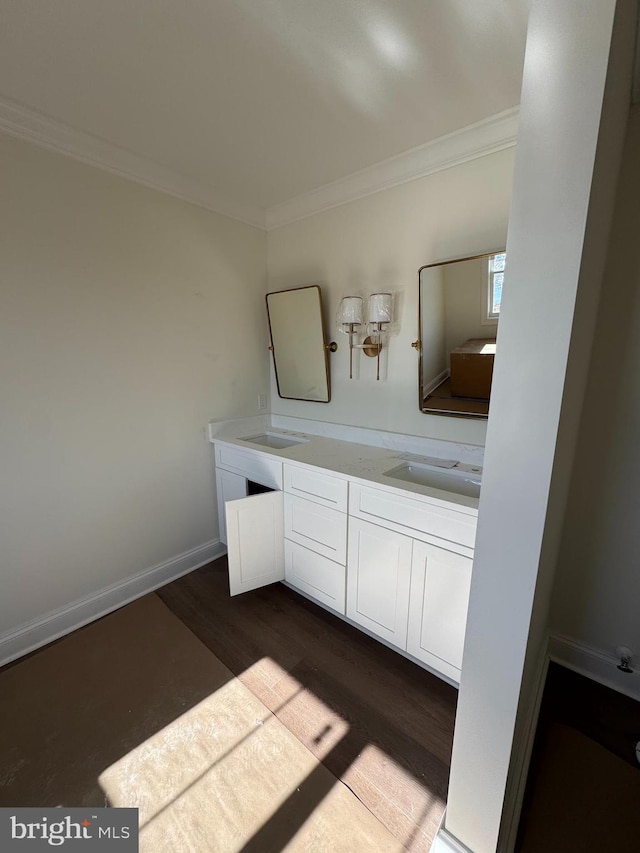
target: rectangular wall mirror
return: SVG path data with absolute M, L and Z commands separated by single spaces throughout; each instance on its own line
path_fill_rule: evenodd
M 314 285 L 289 290 L 267 293 L 266 300 L 275 373 L 278 392 L 280 398 L 329 403 L 330 399 L 330 386 L 328 356 L 325 344 L 320 286 Z
M 425 413 L 463 417 L 488 418 L 490 392 L 506 256 L 503 250 L 424 266 L 419 271 L 419 332 L 420 348 L 419 371 L 419 407 Z

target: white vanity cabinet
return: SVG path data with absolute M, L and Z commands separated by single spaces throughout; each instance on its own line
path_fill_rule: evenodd
M 227 546 L 230 592 L 231 596 L 279 581 L 285 581 L 306 595 L 341 614 L 345 614 L 345 597 L 348 485 L 346 480 L 327 474 L 287 464 L 265 453 L 216 444 L 216 476 L 220 538 Z M 247 496 L 249 481 L 274 489 L 265 493 Z
M 216 444 L 216 477 L 221 537 L 227 544 L 231 596 L 280 580 L 343 617 L 455 684 L 459 683 L 471 577 L 477 510 L 449 501 L 383 486 L 299 463 L 291 463 L 269 453 L 222 444 Z M 274 490 L 261 494 L 251 494 L 250 481 Z
M 397 647 L 454 682 L 459 683 L 467 614 L 476 526 L 476 513 L 464 507 L 443 506 L 442 502 L 353 483 L 350 488 L 349 509 L 349 554 L 347 568 L 347 616 L 388 643 Z
M 284 517 L 285 579 L 288 584 L 340 614 L 345 615 L 346 554 L 347 550 L 347 509 L 348 481 L 320 471 L 284 464 Z

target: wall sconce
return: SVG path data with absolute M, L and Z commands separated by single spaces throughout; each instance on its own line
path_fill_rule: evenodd
M 361 297 L 353 296 L 348 296 L 341 300 L 338 318 L 339 330 L 349 335 L 349 353 L 350 369 L 349 378 L 352 379 L 353 355 L 353 347 L 354 349 L 353 337 L 358 331 L 358 327 L 362 325 L 363 319 L 363 301 Z
M 362 349 L 365 355 L 377 358 L 377 371 L 376 380 L 380 379 L 380 355 L 383 345 L 382 336 L 386 330 L 385 326 L 392 322 L 393 302 L 392 293 L 377 293 L 370 296 L 368 302 L 368 313 L 369 317 L 368 328 L 369 334 L 361 344 L 354 343 L 354 335 L 359 334 L 359 328 L 363 322 L 363 301 L 361 297 L 353 296 L 345 297 L 341 300 L 338 318 L 339 329 L 349 335 L 350 370 L 349 379 L 353 378 L 353 349 Z

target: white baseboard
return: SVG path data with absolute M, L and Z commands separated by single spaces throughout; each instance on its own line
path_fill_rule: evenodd
M 423 387 L 422 392 L 423 400 L 437 388 L 450 376 L 450 369 L 445 369 L 430 382 Z
M 612 655 L 584 644 L 565 635 L 553 634 L 549 637 L 547 654 L 542 656 L 537 675 L 537 689 L 528 720 L 523 732 L 519 763 L 514 774 L 511 794 L 507 793 L 506 808 L 511 811 L 513 820 L 507 834 L 505 850 L 513 850 L 529 762 L 545 683 L 549 659 L 608 687 L 640 701 L 640 671 L 636 670 L 630 674 L 624 673 L 617 669 L 618 660 Z M 468 849 L 445 829 L 444 820 L 430 849 L 430 853 L 471 853 Z
M 441 826 L 432 843 L 430 849 L 430 853 L 472 853 L 469 849 L 448 832 Z
M 0 666 L 8 663 L 164 585 L 226 554 L 226 547 L 217 539 L 205 543 L 138 574 L 105 588 L 99 592 L 89 595 L 43 617 L 32 621 L 11 632 L 0 637 Z
M 637 667 L 637 661 L 631 661 L 636 670 L 629 675 L 617 669 L 618 660 L 612 655 L 601 650 L 587 646 L 569 637 L 559 634 L 551 634 L 549 641 L 549 656 L 552 660 L 615 690 L 640 701 L 640 672 Z

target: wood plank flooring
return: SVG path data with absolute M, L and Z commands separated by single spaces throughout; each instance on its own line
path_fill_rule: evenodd
M 229 598 L 226 558 L 188 575 L 157 591 L 164 602 L 324 765 L 350 788 L 371 812 L 411 851 L 427 851 L 438 827 L 446 799 L 457 693 L 455 689 L 278 583 L 235 598 Z
M 640 771 L 635 752 L 640 733 L 640 702 L 556 664 L 550 663 L 536 735 L 516 846 L 517 853 L 564 853 L 569 850 L 579 853 L 610 850 L 619 853 L 638 853 L 640 832 Z

